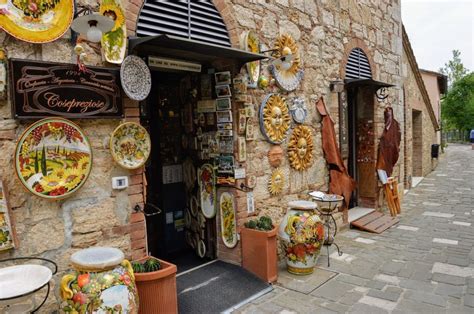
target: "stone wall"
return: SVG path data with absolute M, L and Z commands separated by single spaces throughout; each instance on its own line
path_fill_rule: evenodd
M 133 259 L 143 257 L 146 253 L 144 218 L 142 214 L 132 213 L 132 209 L 135 204 L 143 204 L 143 188 L 142 169 L 130 171 L 117 166 L 111 156 L 108 145 L 111 132 L 120 124 L 120 119 L 111 119 L 74 120 L 83 130 L 92 145 L 93 162 L 91 174 L 81 189 L 69 198 L 57 201 L 42 199 L 31 194 L 22 186 L 14 171 L 14 154 L 17 140 L 25 129 L 33 121 L 14 121 L 11 115 L 11 101 L 0 101 L 0 175 L 9 190 L 9 199 L 12 209 L 19 242 L 19 246 L 13 250 L 0 253 L 0 259 L 22 256 L 38 256 L 48 258 L 56 262 L 60 271 L 54 276 L 55 284 L 44 311 L 50 312 L 57 308 L 59 297 L 58 283 L 63 273 L 70 268 L 68 257 L 77 250 L 91 246 L 112 246 L 122 249 L 128 258 Z M 74 63 L 73 47 L 68 34 L 49 44 L 31 44 L 17 40 L 2 31 L 0 35 L 0 46 L 6 50 L 8 58 L 20 58 L 34 60 Z M 126 121 L 138 121 L 138 103 L 124 98 Z M 115 176 L 128 176 L 130 187 L 124 190 L 112 190 L 111 178 Z M 87 65 L 105 65 L 98 54 L 88 45 L 84 43 L 88 56 Z

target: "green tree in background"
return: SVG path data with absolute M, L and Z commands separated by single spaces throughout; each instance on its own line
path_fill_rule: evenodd
M 460 58 L 461 52 L 458 50 L 452 50 L 453 56 L 452 60 L 448 61 L 443 68 L 440 68 L 439 72 L 446 75 L 448 78 L 448 83 L 450 87 L 457 81 L 462 78 L 468 73 L 468 69 L 466 69 L 462 63 Z
M 459 130 L 461 134 L 467 134 L 469 130 L 474 129 L 474 72 L 472 72 L 456 80 L 452 85 L 442 102 L 442 117 L 445 122 L 446 120 L 446 128 L 453 129 Z

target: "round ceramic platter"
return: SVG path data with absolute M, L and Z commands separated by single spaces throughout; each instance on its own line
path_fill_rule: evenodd
M 151 88 L 151 74 L 149 69 L 145 62 L 139 57 L 133 55 L 129 55 L 122 63 L 120 71 L 120 75 L 122 87 L 128 97 L 131 99 L 138 101 L 144 100 L 149 95 Z
M 92 160 L 92 150 L 87 138 L 79 127 L 70 121 L 62 118 L 47 118 L 34 123 L 27 128 L 18 141 L 15 153 L 15 162 L 16 172 L 22 184 L 32 193 L 43 198 L 54 199 L 66 198 L 79 189 L 87 179 L 91 170 Z
M 196 196 L 192 196 L 190 202 L 190 211 L 193 217 L 196 217 L 198 213 L 198 207 L 199 207 L 197 198 Z
M 214 217 L 216 213 L 216 208 L 215 204 L 216 198 L 216 190 L 214 172 L 213 166 L 210 164 L 203 164 L 199 170 L 198 174 L 199 190 L 200 191 L 201 209 L 204 217 L 209 219 Z
M 185 217 L 184 215 L 185 226 L 186 228 L 190 228 L 191 224 L 191 219 L 192 221 L 190 210 L 186 209 L 188 210 L 185 210 Z
M 32 43 L 44 43 L 54 41 L 63 35 L 69 28 L 72 22 L 74 9 L 74 5 L 72 0 L 47 0 L 25 1 L 12 0 L 7 1 L 0 1 L 0 28 L 4 30 L 15 38 Z
M 100 14 L 112 18 L 115 23 L 113 29 L 102 36 L 101 44 L 103 49 L 103 54 L 107 62 L 116 64 L 120 64 L 124 59 L 126 51 L 127 41 L 126 23 L 125 14 L 121 0 L 102 0 L 99 10 Z
M 201 240 L 199 240 L 197 250 L 198 255 L 200 258 L 204 258 L 204 257 L 206 253 L 206 248 L 205 243 Z
M 235 212 L 235 205 L 234 198 L 232 194 L 227 192 L 223 192 L 220 197 L 220 203 L 221 227 L 222 240 L 227 247 L 232 248 L 237 245 L 237 234 Z
M 258 37 L 255 32 L 251 31 L 247 31 L 242 33 L 240 43 L 241 49 L 248 51 L 252 53 L 260 53 L 260 42 Z M 248 87 L 252 88 L 256 88 L 258 80 L 260 73 L 260 61 L 254 61 L 246 63 L 246 66 L 249 78 L 249 82 Z
M 126 122 L 126 123 L 119 125 L 114 131 L 110 139 L 110 147 L 111 153 L 115 161 L 122 167 L 128 169 L 135 169 L 144 165 L 150 154 L 151 144 L 149 135 L 145 128 L 138 124 L 133 122 Z

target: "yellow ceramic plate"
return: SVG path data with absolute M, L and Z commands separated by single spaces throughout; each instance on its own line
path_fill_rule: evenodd
M 21 40 L 34 43 L 44 43 L 53 41 L 62 36 L 69 28 L 72 22 L 74 9 L 73 0 L 39 0 L 29 2 L 20 0 L 5 0 L 0 2 L 0 27 L 13 36 Z
M 144 165 L 149 156 L 151 148 L 151 143 L 149 135 L 145 128 L 138 124 L 133 122 L 126 122 L 126 123 L 119 125 L 114 131 L 110 139 L 110 148 L 112 156 L 117 163 L 124 168 L 129 169 L 135 169 Z

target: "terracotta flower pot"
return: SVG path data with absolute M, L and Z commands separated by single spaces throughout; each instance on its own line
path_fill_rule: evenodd
M 161 265 L 161 269 L 155 272 L 141 273 L 135 273 L 135 280 L 138 291 L 139 299 L 139 313 L 144 313 L 148 314 L 153 313 L 177 313 L 177 298 L 176 275 L 177 269 L 176 265 L 160 260 Z M 143 258 L 138 262 L 143 262 L 149 258 Z
M 253 273 L 266 282 L 276 282 L 278 273 L 277 258 L 277 248 L 276 243 L 277 229 L 276 227 L 270 231 L 262 231 L 246 228 L 242 228 L 241 232 L 242 250 L 243 261 L 241 266 Z

